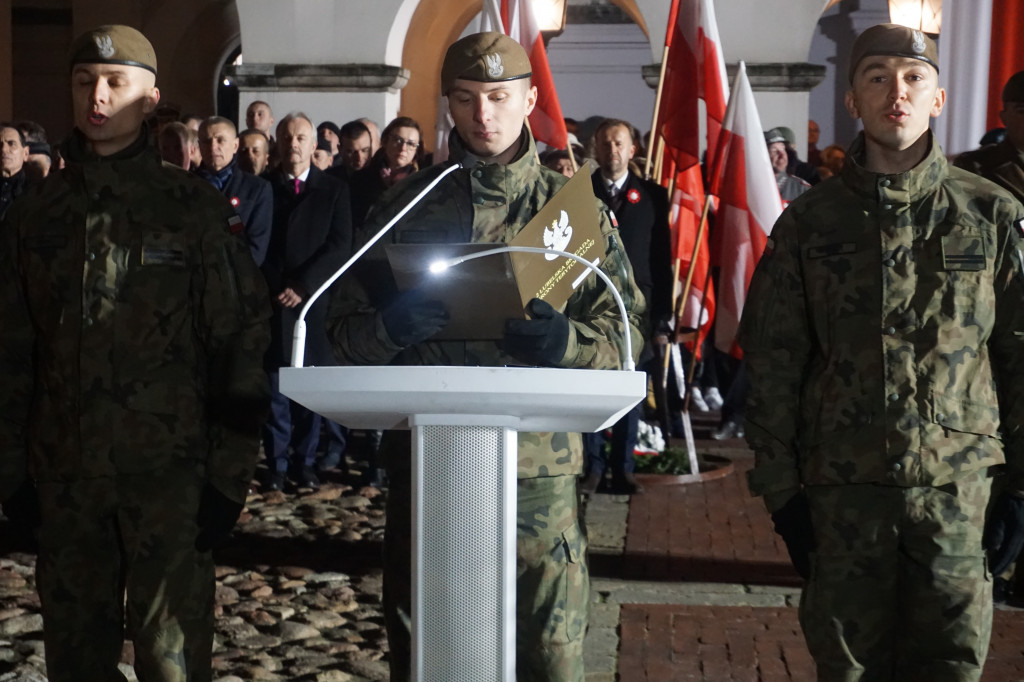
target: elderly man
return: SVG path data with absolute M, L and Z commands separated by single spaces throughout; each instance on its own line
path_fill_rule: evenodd
M 264 449 L 270 469 L 264 487 L 270 490 L 284 490 L 290 472 L 299 487 L 318 488 L 319 479 L 314 468 L 322 418 L 279 392 L 279 369 L 290 365 L 294 324 L 306 300 L 349 256 L 352 238 L 352 221 L 348 185 L 313 166 L 312 157 L 316 142 L 315 128 L 305 114 L 293 113 L 281 120 L 277 127 L 281 164 L 269 177 L 274 193 L 274 213 L 270 245 L 262 269 L 269 287 L 274 310 L 271 347 L 266 359 L 272 390 L 272 409 L 264 434 Z M 312 306 L 307 317 L 306 364 L 313 365 L 336 364 L 324 328 L 327 300 L 324 296 Z
M 230 531 L 243 507 L 258 455 L 259 423 L 269 400 L 262 360 L 269 340 L 267 292 L 243 240 L 231 230 L 236 217 L 227 201 L 205 182 L 164 164 L 150 146 L 144 120 L 159 103 L 154 48 L 140 32 L 127 26 L 102 26 L 78 36 L 71 45 L 69 67 L 75 128 L 65 146 L 67 165 L 13 205 L 0 232 L 0 360 L 6 372 L 0 393 L 0 496 L 6 516 L 27 526 L 38 526 L 37 584 L 41 600 L 48 679 L 54 682 L 124 679 L 118 668 L 126 633 L 134 642 L 134 664 L 139 679 L 167 682 L 210 680 L 215 582 L 211 548 Z
M 241 169 L 236 158 L 239 142 L 233 122 L 223 117 L 211 117 L 200 124 L 198 135 L 203 161 L 196 174 L 212 184 L 229 200 L 242 223 L 237 227 L 245 236 L 254 260 L 258 266 L 264 262 L 269 241 L 273 209 L 273 198 L 270 183 Z
M 527 307 L 530 320 L 508 320 L 502 341 L 431 341 L 431 337 L 449 322 L 444 306 L 417 293 L 398 294 L 380 243 L 369 252 L 358 277 L 343 278 L 333 296 L 328 330 L 340 361 L 353 364 L 528 365 L 609 369 L 619 365 L 618 340 L 631 333 L 637 354 L 642 346 L 641 322 L 644 306 L 619 235 L 601 204 L 600 229 L 604 238 L 601 268 L 617 282 L 629 309 L 630 323 L 625 329 L 606 288 L 595 278 L 588 278 L 560 311 L 535 298 Z M 450 138 L 451 160 L 467 166 L 447 176 L 426 200 L 414 208 L 382 241 L 406 243 L 431 241 L 501 243 L 511 240 L 568 180 L 539 164 L 525 120 L 536 104 L 529 59 L 520 44 L 499 33 L 480 33 L 463 38 L 448 48 L 440 79 L 456 127 Z M 576 478 L 583 468 L 580 434 L 554 433 L 519 434 L 517 566 L 517 676 L 519 680 L 583 682 L 582 646 L 587 624 L 589 593 L 585 534 L 578 517 Z M 382 451 L 390 481 L 386 535 L 385 606 L 390 648 L 391 679 L 398 682 L 410 676 L 410 442 L 408 432 L 385 431 Z M 423 170 L 385 192 L 370 213 L 356 240 L 363 244 L 449 164 Z
M 1009 481 L 991 514 L 991 566 L 1014 560 L 1024 537 L 1024 279 L 1019 245 L 1024 209 L 1007 192 L 980 177 L 949 166 L 928 125 L 944 107 L 936 44 L 922 32 L 887 23 L 867 29 L 854 43 L 849 64 L 848 112 L 863 122 L 864 132 L 854 141 L 842 173 L 795 199 L 776 223 L 750 285 L 739 336 L 751 382 L 746 432 L 756 460 L 748 479 L 752 492 L 763 497 L 798 571 L 807 579 L 800 605 L 801 625 L 821 680 L 972 681 L 980 679 L 991 632 L 992 585 L 982 539 L 993 468 L 1006 463 Z
M 0 123 L 0 219 L 2 219 L 11 203 L 15 198 L 21 195 L 24 190 L 26 182 L 26 175 L 24 167 L 29 157 L 30 150 L 22 133 L 12 123 Z

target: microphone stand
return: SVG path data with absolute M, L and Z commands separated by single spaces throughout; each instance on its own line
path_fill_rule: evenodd
M 428 194 L 449 174 L 462 167 L 461 164 L 455 164 L 446 169 L 404 207 L 382 228 L 312 294 L 301 309 L 293 331 L 293 342 L 291 367 L 303 367 L 305 342 L 307 333 L 305 319 L 308 312 L 315 301 L 367 251 L 371 248 L 400 220 Z
M 598 275 L 604 282 L 612 294 L 617 305 L 624 329 L 624 345 L 620 352 L 620 359 L 623 371 L 635 371 L 635 365 L 632 355 L 632 346 L 629 321 L 623 299 L 610 278 L 599 268 L 593 263 L 571 252 L 550 248 L 519 246 L 510 246 L 506 245 L 483 251 L 458 257 L 436 261 L 430 265 L 430 271 L 435 274 L 440 274 L 449 268 L 471 260 L 504 253 L 510 253 L 557 254 L 577 261 Z

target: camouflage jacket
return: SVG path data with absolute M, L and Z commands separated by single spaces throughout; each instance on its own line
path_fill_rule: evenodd
M 5 377 L 0 394 L 0 500 L 14 489 L 28 471 L 37 481 L 64 480 L 149 472 L 180 458 L 204 462 L 209 480 L 233 500 L 244 501 L 258 455 L 259 418 L 269 403 L 269 390 L 262 363 L 269 336 L 267 291 L 240 232 L 232 234 L 233 209 L 214 187 L 161 162 L 156 152 L 145 144 L 145 130 L 135 145 L 103 160 L 87 151 L 77 132 L 67 146 L 68 165 L 16 202 L 4 221 L 0 246 L 0 357 Z
M 989 145 L 973 151 L 963 153 L 955 159 L 954 165 L 982 176 L 1000 185 L 1012 193 L 1020 202 L 1024 203 L 1024 151 L 1018 149 L 1007 139 L 998 144 Z
M 776 223 L 752 280 L 741 324 L 740 341 L 750 375 L 747 438 L 757 457 L 749 479 L 751 490 L 776 509 L 801 485 L 872 483 L 900 486 L 938 486 L 985 467 L 1002 463 L 1004 441 L 1016 484 L 1024 490 L 1024 454 L 1021 450 L 1021 427 L 1024 423 L 1024 296 L 1017 233 L 1024 211 L 1005 191 L 977 176 L 949 166 L 934 140 L 928 157 L 907 173 L 892 175 L 870 173 L 861 166 L 863 136 L 852 147 L 842 175 L 825 181 L 793 202 Z
M 390 341 L 378 312 L 397 292 L 384 254 L 383 243 L 509 242 L 567 180 L 539 164 L 532 138 L 524 129 L 519 154 L 507 165 L 486 164 L 470 160 L 456 132 L 450 137 L 451 160 L 470 165 L 449 175 L 344 277 L 333 290 L 327 330 L 339 361 L 350 364 L 453 365 L 498 366 L 521 363 L 503 354 L 498 344 L 490 341 L 454 342 L 424 342 L 404 349 Z M 613 297 L 594 275 L 571 297 L 563 311 L 571 321 L 568 348 L 559 366 L 570 368 L 612 369 L 620 366 L 620 350 L 624 329 Z M 579 434 L 549 433 L 520 433 L 518 477 L 527 478 L 580 473 L 583 465 Z M 635 281 L 617 230 L 613 227 L 606 207 L 597 200 L 602 231 L 608 242 L 601 267 L 616 283 L 629 312 L 634 357 L 640 354 L 644 336 L 641 324 L 645 303 Z M 355 240 L 355 248 L 362 246 L 448 165 L 423 170 L 386 192 L 371 211 Z

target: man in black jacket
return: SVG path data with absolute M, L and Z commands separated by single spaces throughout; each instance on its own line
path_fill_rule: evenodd
M 282 490 L 289 467 L 289 446 L 294 450 L 293 468 L 299 486 L 314 488 L 320 485 L 313 466 L 319 438 L 321 417 L 294 403 L 279 392 L 278 369 L 291 363 L 293 329 L 299 313 L 309 296 L 344 263 L 351 250 L 352 218 L 347 184 L 313 167 L 311 161 L 317 138 L 314 126 L 305 114 L 296 113 L 287 115 L 278 125 L 276 132 L 280 162 L 279 167 L 268 176 L 273 188 L 274 208 L 269 250 L 262 266 L 274 307 L 271 347 L 266 360 L 272 389 L 272 410 L 264 434 L 264 447 L 270 467 L 267 489 Z M 336 365 L 324 328 L 327 297 L 322 297 L 307 314 L 307 336 L 304 365 Z
M 645 333 L 650 334 L 657 323 L 667 319 L 671 311 L 672 279 L 670 258 L 671 248 L 668 220 L 668 199 L 666 190 L 629 172 L 629 163 L 637 151 L 632 128 L 626 121 L 606 118 L 595 132 L 595 154 L 600 168 L 591 176 L 595 195 L 610 207 L 617 221 L 624 247 L 632 265 L 636 282 L 648 303 Z M 611 492 L 633 494 L 643 492 L 633 475 L 634 461 L 633 452 L 637 442 L 638 427 L 643 404 L 636 406 L 614 426 L 610 454 L 607 464 L 611 471 Z M 582 486 L 583 492 L 594 492 L 603 481 L 606 465 L 602 452 L 603 434 L 585 434 L 585 446 L 588 474 Z M 646 344 L 640 359 L 641 368 L 653 358 L 650 344 Z
M 242 222 L 234 227 L 244 233 L 256 264 L 261 266 L 264 261 L 270 236 L 273 202 L 271 187 L 267 181 L 246 172 L 240 168 L 236 159 L 239 143 L 235 126 L 229 119 L 214 116 L 201 123 L 199 131 L 199 141 L 203 162 L 196 174 L 212 184 L 228 198 Z

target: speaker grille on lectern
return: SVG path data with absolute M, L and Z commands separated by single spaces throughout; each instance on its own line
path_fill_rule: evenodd
M 422 606 L 424 682 L 488 682 L 502 679 L 501 643 L 502 565 L 501 550 L 502 538 L 501 518 L 502 496 L 500 453 L 503 445 L 503 429 L 499 427 L 423 426 L 424 451 L 432 454 L 423 464 L 421 507 L 423 567 L 419 577 Z

